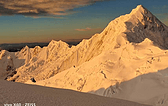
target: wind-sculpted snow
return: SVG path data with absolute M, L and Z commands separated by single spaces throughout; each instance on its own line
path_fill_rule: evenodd
M 161 106 L 168 106 L 168 101 L 164 95 L 168 91 L 167 80 L 167 76 L 158 76 L 158 70 L 165 70 L 168 66 L 167 59 L 168 61 L 168 45 L 167 41 L 168 37 L 168 30 L 167 26 L 162 23 L 149 11 L 140 4 L 137 8 L 132 10 L 130 14 L 123 15 L 110 22 L 101 34 L 96 34 L 87 40 L 85 39 L 76 46 L 69 47 L 67 43 L 60 41 L 56 41 L 52 40 L 47 47 L 40 48 L 40 47 L 31 48 L 27 47 L 23 48 L 20 52 L 12 53 L 5 51 L 1 51 L 0 54 L 1 58 L 0 62 L 6 65 L 1 65 L 0 68 L 2 70 L 1 77 L 7 80 L 11 81 L 22 82 L 26 83 L 52 87 L 61 88 L 71 89 L 83 92 L 88 92 L 104 96 L 120 98 L 147 104 Z M 147 84 L 147 91 L 153 90 L 150 93 L 155 93 L 148 96 L 144 94 L 150 94 L 145 92 L 145 93 L 140 89 L 144 89 Z M 143 75 L 150 76 L 148 81 Z M 29 79 L 33 79 L 36 81 L 33 82 Z M 166 70 L 165 74 L 168 74 Z M 154 81 L 158 81 L 155 84 Z M 153 87 L 157 87 L 154 90 Z M 135 87 L 135 82 L 137 82 Z M 131 88 L 131 91 L 128 89 Z

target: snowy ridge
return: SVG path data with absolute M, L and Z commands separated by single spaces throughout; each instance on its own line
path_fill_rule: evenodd
M 34 84 L 51 87 L 71 89 L 83 92 L 88 92 L 104 96 L 113 97 L 130 100 L 136 102 L 159 106 L 168 106 L 168 100 L 165 98 L 168 98 L 168 77 L 164 75 L 168 74 L 167 70 L 168 64 L 167 62 L 168 58 L 168 51 L 166 50 L 168 47 L 168 27 L 162 23 L 149 11 L 141 5 L 139 5 L 128 14 L 121 16 L 110 22 L 106 28 L 99 34 L 96 34 L 87 40 L 83 40 L 76 46 L 69 47 L 65 42 L 52 40 L 47 47 L 40 48 L 40 47 L 31 48 L 27 47 L 23 48 L 20 52 L 12 53 L 5 51 L 0 51 L 0 78 L 5 79 L 11 81 L 22 82 L 30 84 Z M 29 79 L 33 78 L 36 80 L 36 84 Z

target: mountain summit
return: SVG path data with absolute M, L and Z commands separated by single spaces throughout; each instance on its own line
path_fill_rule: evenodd
M 144 28 L 145 33 L 141 35 L 148 38 L 153 41 L 155 41 L 153 42 L 165 48 L 167 48 L 168 46 L 166 42 L 167 42 L 168 36 L 168 27 L 158 20 L 151 12 L 146 9 L 145 9 L 141 6 L 142 9 L 141 8 L 142 13 L 141 11 L 142 16 L 141 14 L 142 17 L 139 20 L 139 27 L 142 24 Z
M 144 41 L 145 37 L 146 38 L 150 39 L 156 45 L 162 48 L 167 49 L 168 47 L 168 27 L 161 22 L 148 10 L 141 5 L 139 5 L 134 9 L 132 10 L 130 14 L 123 15 L 116 19 L 111 22 L 110 23 L 104 31 L 103 31 L 104 33 L 111 32 L 110 35 L 114 35 L 118 37 L 119 37 L 119 41 L 121 42 L 121 37 L 120 35 L 126 39 L 126 41 L 123 41 L 122 44 L 127 41 L 135 43 L 139 43 L 143 41 Z M 117 35 L 114 34 L 117 33 Z M 119 44 L 120 46 L 120 43 Z
M 130 17 L 128 21 L 125 22 L 126 26 L 127 26 L 127 30 L 126 32 L 128 41 L 138 43 L 142 42 L 145 38 L 147 38 L 151 40 L 156 45 L 162 48 L 167 49 L 168 47 L 168 27 L 157 19 L 152 13 L 141 5 L 139 5 L 135 10 L 134 8 L 130 14 Z

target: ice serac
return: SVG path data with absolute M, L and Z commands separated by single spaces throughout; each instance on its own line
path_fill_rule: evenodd
M 64 42 L 60 41 L 57 41 L 59 42 L 52 40 L 47 47 L 45 47 L 41 48 L 37 46 L 34 48 L 28 48 L 26 47 L 19 52 L 20 56 L 23 52 L 24 53 L 25 63 L 23 66 L 18 68 L 17 70 L 17 74 L 12 77 L 12 78 L 6 80 L 11 80 L 15 79 L 15 81 L 20 82 L 24 82 L 32 78 L 35 78 L 36 81 L 49 78 L 55 74 L 58 73 L 59 68 L 62 63 L 65 59 L 68 54 L 69 47 L 67 46 L 69 45 Z

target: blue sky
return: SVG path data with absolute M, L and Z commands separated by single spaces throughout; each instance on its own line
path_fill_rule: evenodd
M 45 10 L 46 5 L 41 5 L 39 6 L 36 2 L 36 6 L 30 2 L 27 3 L 29 7 L 37 7 L 32 10 L 26 9 L 20 6 L 25 3 L 20 3 L 19 6 L 21 7 L 19 11 L 17 7 L 10 7 L 9 2 L 4 2 L 0 0 L 0 10 L 1 8 L 0 15 L 0 43 L 13 43 L 36 42 L 48 42 L 52 40 L 52 39 L 57 40 L 71 41 L 85 38 L 89 38 L 96 33 L 100 33 L 107 25 L 111 21 L 117 17 L 129 13 L 134 8 L 141 3 L 145 7 L 161 20 L 164 24 L 168 25 L 168 1 L 166 0 L 128 0 L 113 0 L 97 2 L 93 3 L 89 1 L 95 1 L 93 0 L 87 0 L 84 4 L 82 0 L 75 2 L 69 2 L 68 1 L 69 5 L 57 5 L 58 3 L 51 8 L 47 7 L 48 10 L 44 12 L 40 10 Z M 40 0 L 40 4 L 44 1 Z M 16 5 L 15 1 L 12 3 Z M 54 11 L 58 9 L 60 11 Z M 13 0 L 16 1 L 18 0 Z

